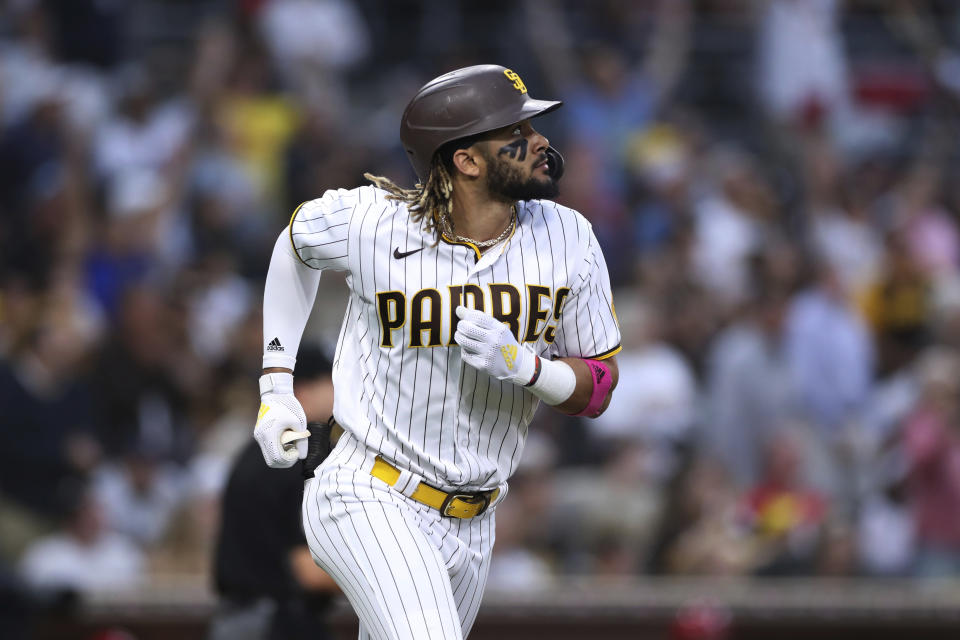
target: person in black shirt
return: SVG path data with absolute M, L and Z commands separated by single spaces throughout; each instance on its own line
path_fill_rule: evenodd
M 221 599 L 218 611 L 210 626 L 208 640 L 296 640 L 302 638 L 317 640 L 333 637 L 324 620 L 326 607 L 339 589 L 330 577 L 314 564 L 302 532 L 301 509 L 304 477 L 301 462 L 289 469 L 272 469 L 266 465 L 256 442 L 252 438 L 234 463 L 222 498 L 222 519 L 214 559 L 214 586 Z M 298 359 L 295 392 L 311 422 L 324 419 L 332 412 L 333 390 L 329 360 L 318 351 L 311 350 L 305 359 L 302 349 Z

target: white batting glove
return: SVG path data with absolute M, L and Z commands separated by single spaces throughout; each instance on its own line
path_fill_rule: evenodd
M 464 362 L 498 379 L 507 381 L 523 386 L 530 382 L 536 368 L 536 356 L 529 346 L 520 346 L 507 325 L 484 312 L 462 306 L 457 306 L 456 313 L 460 320 L 454 337 L 461 348 Z
M 308 440 L 307 419 L 299 402 L 293 394 L 293 376 L 289 373 L 268 373 L 260 377 L 261 403 L 253 436 L 259 445 L 266 464 L 273 468 L 289 468 L 298 460 L 306 457 L 308 450 Z

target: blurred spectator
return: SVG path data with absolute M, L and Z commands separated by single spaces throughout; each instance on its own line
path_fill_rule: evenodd
M 907 498 L 915 514 L 917 526 L 918 558 L 917 572 L 921 575 L 932 576 L 956 575 L 960 570 L 960 523 L 954 515 L 960 507 L 960 403 L 960 357 L 953 350 L 932 350 L 925 354 L 921 363 L 921 398 L 904 425 L 903 444 L 908 463 Z
M 759 6 L 762 18 L 759 30 L 759 46 L 757 50 L 757 59 L 759 63 L 759 93 L 762 103 L 775 120 L 794 125 L 816 125 L 849 107 L 850 95 L 846 58 L 839 29 L 840 3 L 836 0 L 772 0 Z
M 323 619 L 331 597 L 340 591 L 332 579 L 315 564 L 306 543 L 301 517 L 304 475 L 301 463 L 287 469 L 272 469 L 266 466 L 257 443 L 251 438 L 235 461 L 223 494 L 222 517 L 216 547 L 214 573 L 215 587 L 221 599 L 219 610 L 210 627 L 209 638 L 213 640 L 242 638 L 268 640 L 333 637 Z M 333 388 L 330 362 L 316 349 L 305 346 L 298 356 L 294 391 L 304 408 L 309 422 L 326 421 L 333 409 Z
M 641 253 L 658 250 L 674 236 L 682 225 L 689 223 L 691 202 L 690 183 L 692 168 L 690 143 L 676 126 L 664 123 L 652 126 L 643 132 L 634 136 L 630 144 L 628 166 L 638 179 L 641 193 L 637 194 L 638 204 L 632 213 L 634 220 L 634 243 Z
M 299 63 L 312 63 L 323 69 L 340 70 L 356 63 L 369 49 L 369 40 L 364 28 L 362 16 L 353 4 L 340 0 L 272 0 L 265 3 L 259 18 L 272 54 L 281 66 Z
M 756 564 L 757 550 L 749 533 L 738 515 L 738 492 L 730 475 L 723 466 L 706 457 L 693 457 L 677 476 L 673 490 L 667 498 L 668 507 L 661 522 L 661 530 L 652 560 L 652 571 L 686 575 L 743 575 L 749 573 Z
M 42 172 L 48 171 L 60 161 L 66 150 L 66 141 L 61 100 L 50 86 L 36 101 L 23 117 L 6 128 L 0 138 L 0 161 L 3 171 L 0 177 L 0 201 L 5 209 L 11 213 L 23 213 L 28 204 L 31 193 L 45 176 Z
M 107 184 L 106 220 L 102 222 L 102 233 L 89 252 L 85 269 L 91 292 L 108 314 L 115 315 L 126 290 L 159 274 L 159 254 L 164 240 L 162 232 L 165 221 L 165 210 L 174 194 L 170 190 L 170 186 L 158 172 L 147 169 L 124 169 L 113 176 Z
M 97 461 L 100 449 L 93 438 L 95 422 L 90 400 L 91 388 L 84 374 L 94 335 L 86 332 L 79 315 L 60 314 L 41 307 L 34 326 L 13 345 L 7 359 L 0 359 L 0 403 L 4 408 L 3 426 L 0 430 L 0 508 L 5 514 L 0 520 L 0 552 L 17 553 L 27 541 L 45 531 L 51 521 L 60 515 L 62 490 L 73 480 L 84 475 Z
M 582 84 L 571 89 L 564 114 L 572 141 L 587 146 L 600 154 L 602 163 L 608 170 L 602 174 L 613 179 L 610 169 L 619 169 L 627 150 L 624 146 L 632 133 L 643 130 L 652 118 L 656 99 L 654 95 L 656 90 L 638 70 L 631 68 L 622 51 L 608 46 L 597 45 L 586 50 L 582 58 Z
M 198 438 L 189 471 L 196 495 L 206 494 L 215 501 L 223 490 L 231 462 L 249 442 L 251 435 L 249 420 L 257 412 L 259 397 L 250 393 L 261 367 L 259 350 L 262 337 L 262 325 L 259 309 L 251 309 L 228 339 L 229 353 L 224 362 L 215 369 L 209 397 L 193 415 L 197 422 Z
M 927 320 L 931 302 L 931 282 L 912 257 L 901 234 L 893 233 L 887 239 L 884 268 L 877 280 L 869 289 L 864 301 L 864 312 L 876 335 L 878 358 L 878 372 L 885 376 L 909 364 L 929 342 L 930 334 Z
M 300 204 L 315 197 L 327 189 L 339 188 L 343 185 L 359 185 L 363 172 L 372 169 L 362 165 L 368 160 L 362 148 L 355 145 L 362 140 L 362 134 L 349 134 L 352 144 L 346 144 L 340 129 L 344 124 L 344 114 L 327 109 L 313 109 L 304 119 L 286 151 L 285 164 L 287 196 L 287 207 L 291 212 Z
M 868 330 L 860 317 L 849 307 L 847 296 L 835 273 L 828 267 L 821 267 L 812 286 L 798 294 L 792 302 L 786 318 L 785 345 L 789 367 L 798 391 L 803 412 L 827 439 L 835 438 L 858 417 L 868 399 L 873 377 L 873 350 Z
M 187 178 L 186 190 L 191 199 L 191 227 L 194 255 L 203 256 L 209 252 L 241 249 L 252 250 L 256 248 L 257 234 L 265 231 L 262 210 L 264 205 L 259 188 L 238 155 L 237 140 L 229 138 L 221 123 L 209 117 L 199 126 Z
M 907 576 L 915 562 L 916 542 L 916 526 L 906 495 L 904 477 L 906 466 L 898 451 L 892 452 L 877 464 L 880 477 L 877 487 L 862 500 L 858 519 L 857 544 L 860 565 L 867 575 L 882 576 Z
M 93 491 L 104 512 L 104 517 L 109 528 L 128 537 L 142 546 L 146 547 L 158 542 L 167 530 L 172 516 L 181 499 L 183 477 L 176 469 L 157 460 L 148 448 L 132 449 L 124 455 L 120 463 L 108 463 L 98 468 L 92 480 Z
M 346 0 L 271 0 L 264 4 L 257 17 L 263 37 L 278 67 L 284 75 L 288 85 L 294 88 L 307 104 L 326 104 L 335 103 L 343 109 L 346 98 L 342 79 L 345 71 L 355 66 L 368 55 L 371 47 L 370 37 L 362 15 L 355 4 Z
M 643 264 L 644 281 L 663 303 L 664 307 L 663 315 L 670 320 L 664 323 L 664 339 L 675 347 L 692 366 L 702 384 L 706 384 L 706 372 L 710 355 L 709 347 L 726 317 L 721 317 L 721 313 L 710 292 L 693 283 L 689 273 L 683 271 L 685 263 L 683 256 L 687 254 L 687 240 L 679 240 L 681 246 L 671 248 L 669 252 Z M 661 271 L 655 278 L 662 278 L 663 282 L 655 282 L 647 279 L 653 270 Z M 657 267 L 651 263 L 655 262 L 665 263 Z M 705 400 L 701 394 L 699 401 Z
M 302 116 L 302 104 L 280 90 L 277 86 L 272 64 L 261 42 L 253 39 L 241 44 L 242 48 L 230 72 L 225 90 L 215 106 L 215 118 L 231 145 L 231 149 L 244 167 L 260 201 L 266 205 L 268 211 L 274 211 L 282 199 L 283 153 L 297 129 Z
M 871 218 L 871 201 L 862 177 L 847 169 L 828 139 L 817 137 L 805 144 L 802 159 L 806 202 L 804 204 L 808 217 L 811 249 L 818 260 L 824 262 L 834 270 L 845 293 L 855 299 L 861 298 L 869 286 L 879 275 L 883 255 L 882 234 Z
M 101 506 L 87 488 L 75 487 L 74 495 L 69 497 L 63 509 L 64 527 L 62 531 L 39 539 L 26 550 L 20 562 L 20 571 L 28 582 L 32 585 L 70 587 L 82 592 L 116 590 L 133 587 L 145 578 L 145 558 L 131 541 L 107 528 Z
M 769 440 L 766 446 L 764 472 L 758 483 L 744 493 L 741 515 L 745 518 L 752 535 L 756 536 L 759 553 L 754 571 L 767 575 L 797 575 L 813 572 L 820 539 L 827 514 L 827 497 L 814 490 L 805 478 L 809 472 L 807 445 L 797 431 L 781 430 Z
M 941 170 L 934 165 L 923 163 L 913 168 L 892 195 L 893 217 L 892 224 L 901 235 L 913 261 L 924 275 L 934 278 L 956 270 L 960 263 L 960 235 L 954 218 L 939 201 L 940 194 Z
M 706 420 L 702 435 L 706 450 L 723 462 L 738 484 L 748 486 L 759 480 L 764 464 L 763 452 L 772 435 L 797 414 L 798 390 L 790 373 L 785 341 L 785 321 L 789 300 L 782 291 L 761 291 L 745 313 L 717 336 L 710 349 L 706 374 Z
M 534 51 L 555 83 L 569 95 L 563 116 L 568 122 L 567 130 L 571 142 L 587 146 L 600 154 L 604 178 L 617 180 L 632 135 L 643 130 L 652 119 L 658 107 L 668 99 L 682 69 L 688 43 L 690 20 L 689 3 L 683 1 L 632 5 L 628 3 L 603 3 L 599 10 L 565 16 L 546 3 L 530 3 L 528 17 L 541 24 L 534 32 L 540 36 Z M 606 44 L 621 31 L 641 28 L 648 22 L 652 28 L 645 57 L 641 58 L 627 48 Z M 558 46 L 565 38 L 588 43 L 580 49 L 578 63 L 569 60 L 570 50 Z M 552 27 L 547 38 L 544 23 Z
M 173 101 L 158 103 L 156 92 L 148 70 L 138 66 L 132 66 L 123 70 L 118 83 L 118 112 L 100 128 L 93 141 L 94 164 L 99 178 L 109 181 L 120 170 L 152 170 L 157 171 L 167 169 L 187 143 L 193 127 L 193 111 L 189 103 Z
M 611 282 L 615 286 L 623 283 L 628 276 L 633 264 L 630 251 L 631 233 L 627 209 L 623 201 L 623 189 L 613 184 L 617 176 L 603 170 L 604 162 L 613 161 L 595 146 L 581 143 L 573 143 L 564 149 L 565 157 L 565 170 L 564 183 L 559 201 L 563 204 L 584 212 L 594 226 L 594 230 L 605 254 L 611 256 L 608 266 L 610 272 Z M 568 181 L 566 171 L 570 172 Z
M 99 438 L 110 455 L 120 455 L 133 443 L 146 447 L 162 459 L 183 461 L 189 453 L 192 439 L 186 412 L 191 395 L 203 391 L 194 378 L 205 375 L 202 367 L 191 370 L 191 362 L 199 357 L 184 352 L 190 345 L 179 341 L 174 331 L 175 322 L 174 311 L 166 300 L 153 290 L 142 286 L 125 292 L 119 312 L 117 328 L 100 352 L 94 371 L 94 398 L 97 410 Z
M 588 423 L 590 430 L 597 439 L 606 442 L 619 442 L 642 446 L 648 451 L 652 480 L 664 481 L 676 471 L 676 449 L 689 441 L 696 416 L 697 385 L 691 367 L 675 349 L 662 340 L 663 314 L 653 301 L 620 296 L 617 304 L 623 342 L 627 347 L 618 356 L 618 366 L 624 375 L 616 396 L 602 416 Z
M 207 252 L 198 262 L 188 301 L 189 336 L 193 351 L 210 362 L 222 362 L 227 355 L 229 337 L 245 318 L 251 309 L 254 298 L 249 283 L 237 273 L 233 256 L 223 250 Z
M 606 254 L 612 282 L 616 285 L 623 282 L 630 265 L 620 260 L 622 255 L 629 255 L 629 214 L 623 203 L 628 191 L 626 162 L 633 139 L 642 135 L 672 91 L 682 70 L 689 40 L 690 18 L 689 3 L 683 1 L 644 4 L 602 3 L 598 10 L 579 15 L 575 10 L 566 16 L 555 4 L 544 2 L 527 2 L 527 16 L 535 41 L 533 53 L 552 82 L 566 94 L 564 110 L 558 113 L 564 121 L 570 178 L 562 188 L 561 202 L 583 212 L 593 223 L 598 239 Z M 645 56 L 641 57 L 623 47 L 609 46 L 611 36 L 649 21 L 653 23 L 652 36 Z M 561 46 L 576 41 L 587 42 L 578 50 Z
M 750 285 L 749 258 L 758 253 L 771 234 L 771 225 L 775 222 L 777 202 L 770 186 L 761 175 L 754 159 L 743 152 L 732 148 L 722 148 L 715 151 L 710 160 L 712 191 L 702 200 L 695 204 L 694 213 L 695 234 L 693 253 L 695 274 L 701 283 L 716 294 L 720 304 L 727 306 L 742 302 L 748 298 Z

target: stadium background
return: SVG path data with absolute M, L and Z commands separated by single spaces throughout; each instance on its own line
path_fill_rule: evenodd
M 254 425 L 260 355 L 259 301 L 270 249 L 294 206 L 331 188 L 359 186 L 366 170 L 410 185 L 414 178 L 398 144 L 398 114 L 425 79 L 463 65 L 494 61 L 517 71 L 535 96 L 564 99 L 565 107 L 537 123 L 568 160 L 560 200 L 589 217 L 608 257 L 624 337 L 620 388 L 604 418 L 588 423 L 540 412 L 508 501 L 499 508 L 495 561 L 475 637 L 534 635 L 663 638 L 851 637 L 959 637 L 960 613 L 960 199 L 957 154 L 960 95 L 960 6 L 947 0 L 382 1 L 370 0 L 9 0 L 0 14 L 0 597 L 3 638 L 200 638 L 211 609 L 210 554 L 225 471 Z M 330 349 L 346 299 L 342 278 L 325 275 L 307 340 Z M 76 568 L 67 585 L 50 584 L 51 565 Z M 350 613 L 341 608 L 333 618 L 350 638 Z

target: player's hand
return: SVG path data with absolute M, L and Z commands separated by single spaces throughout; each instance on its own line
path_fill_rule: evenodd
M 532 378 L 536 364 L 536 356 L 529 347 L 519 345 L 508 326 L 486 313 L 460 305 L 456 310 L 459 322 L 454 336 L 462 351 L 462 358 L 467 364 L 500 380 L 504 380 L 521 385 L 526 385 Z
M 293 394 L 292 373 L 272 373 L 261 376 L 261 403 L 254 432 L 254 437 L 259 445 L 266 464 L 273 468 L 288 468 L 298 460 L 306 457 L 308 450 L 308 440 L 307 419 L 299 402 Z

